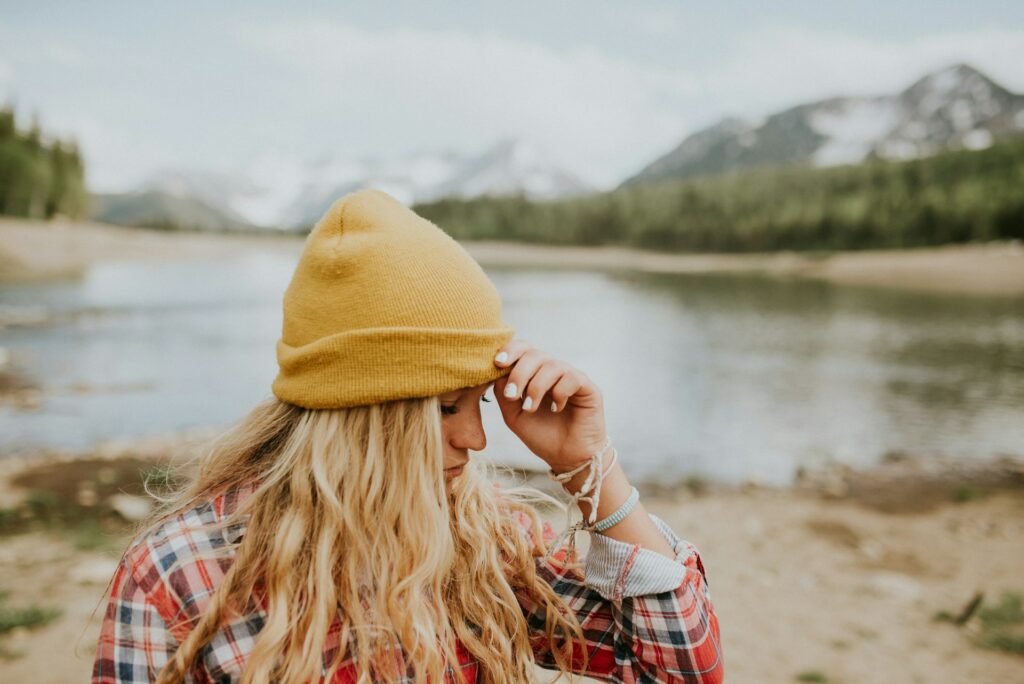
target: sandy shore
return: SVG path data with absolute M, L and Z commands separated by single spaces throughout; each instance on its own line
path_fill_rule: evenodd
M 566 268 L 630 269 L 656 273 L 748 273 L 790 278 L 812 278 L 840 284 L 905 288 L 927 291 L 1019 296 L 1024 294 L 1024 247 L 1013 243 L 902 250 L 878 250 L 821 255 L 787 252 L 764 254 L 666 254 L 614 247 L 557 247 L 497 242 L 464 242 L 466 249 L 484 266 L 538 266 Z M 253 250 L 284 252 L 298 257 L 303 243 L 302 237 L 275 235 L 233 235 L 184 232 L 176 233 L 119 227 L 87 222 L 40 222 L 0 218 L 0 282 L 76 277 L 92 264 L 104 260 L 209 257 Z
M 1024 682 L 1024 655 L 988 650 L 974 644 L 985 630 L 976 613 L 961 627 L 934 617 L 944 611 L 956 616 L 978 591 L 984 593 L 983 606 L 997 602 L 1004 591 L 1024 595 L 1024 467 L 1015 461 L 970 466 L 901 460 L 864 472 L 844 470 L 810 474 L 791 488 L 731 487 L 710 483 L 645 490 L 647 506 L 700 548 L 721 627 L 729 682 Z M 57 525 L 30 527 L 0 536 L 0 588 L 10 591 L 9 604 L 60 608 L 62 616 L 45 626 L 0 634 L 0 681 L 66 682 L 87 680 L 99 624 L 91 614 L 103 595 L 129 522 L 97 515 L 106 525 L 88 537 Z M 87 454 L 42 454 L 0 463 L 0 508 L 11 510 L 44 500 L 48 491 L 56 502 L 79 501 L 78 517 L 90 506 L 102 509 L 114 496 L 138 490 L 125 480 L 152 463 L 182 456 L 198 435 L 106 444 Z M 131 517 L 133 497 L 114 506 Z
M 304 240 L 295 236 L 278 235 L 202 233 L 198 232 L 174 232 L 130 228 L 90 222 L 51 221 L 47 222 L 0 218 L 0 282 L 17 282 L 78 278 L 93 264 L 105 261 L 206 258 L 229 255 L 249 251 L 285 251 L 298 257 Z
M 1016 244 L 995 244 L 899 250 L 870 250 L 817 255 L 794 252 L 758 254 L 666 254 L 614 247 L 556 247 L 479 242 L 466 244 L 467 248 L 483 266 L 547 266 L 638 270 L 653 273 L 699 274 L 704 273 L 744 273 L 786 278 L 807 278 L 845 285 L 896 288 L 936 292 L 1018 296 L 1024 294 L 1024 248 Z

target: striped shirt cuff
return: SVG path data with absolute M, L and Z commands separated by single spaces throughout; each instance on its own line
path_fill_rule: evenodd
M 694 550 L 693 546 L 678 536 L 665 522 L 655 515 L 647 513 L 676 554 L 674 561 L 659 553 L 634 544 L 623 542 L 599 533 L 592 533 L 590 548 L 584 560 L 584 583 L 610 601 L 631 597 L 659 593 L 676 589 L 684 581 L 687 570 L 684 562 Z

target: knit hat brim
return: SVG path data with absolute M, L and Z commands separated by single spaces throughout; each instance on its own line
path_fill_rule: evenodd
M 448 328 L 388 327 L 348 331 L 319 339 L 301 347 L 291 347 L 281 340 L 277 341 L 277 357 L 282 371 L 273 383 L 273 393 L 282 400 L 308 409 L 339 408 L 416 397 L 424 397 L 491 382 L 509 373 L 512 367 L 500 368 L 493 364 L 494 355 L 515 335 L 512 327 L 488 329 L 456 330 Z M 378 353 L 368 355 L 363 352 L 371 344 Z

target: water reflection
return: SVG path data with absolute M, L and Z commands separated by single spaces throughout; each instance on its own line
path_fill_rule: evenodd
M 752 476 L 769 481 L 788 481 L 796 466 L 831 459 L 860 465 L 871 463 L 890 450 L 974 458 L 1024 453 L 1024 303 L 1018 300 L 943 296 L 835 286 L 820 282 L 720 275 L 578 274 L 534 271 L 530 273 L 504 272 L 505 291 L 519 292 L 545 282 L 561 315 L 544 316 L 527 302 L 515 312 L 534 337 L 556 340 L 555 347 L 594 364 L 586 370 L 605 388 L 610 421 L 626 446 L 650 476 L 695 471 L 729 480 Z
M 804 281 L 718 275 L 654 275 L 624 272 L 511 268 L 487 268 L 503 297 L 506 318 L 522 337 L 582 368 L 604 391 L 610 432 L 623 460 L 638 477 L 675 479 L 691 473 L 732 480 L 752 477 L 771 482 L 788 482 L 797 466 L 830 459 L 866 465 L 890 450 L 983 459 L 1004 453 L 1024 456 L 1024 302 L 1019 300 L 915 294 Z M 3 453 L 45 444 L 84 447 L 99 439 L 229 423 L 266 395 L 275 372 L 274 344 L 280 329 L 280 299 L 294 266 L 294 255 L 266 254 L 227 260 L 103 265 L 79 283 L 1 287 L 0 301 L 9 311 L 41 306 L 51 324 L 0 329 L 0 345 L 47 389 L 44 403 L 37 411 L 0 410 Z M 493 403 L 484 409 L 490 456 L 519 463 L 535 460 L 507 430 Z

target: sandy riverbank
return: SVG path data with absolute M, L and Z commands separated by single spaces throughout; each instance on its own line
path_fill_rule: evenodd
M 757 254 L 666 254 L 614 247 L 554 247 L 480 242 L 465 245 L 482 266 L 549 266 L 635 270 L 653 273 L 685 274 L 726 273 L 758 274 L 773 277 L 814 279 L 844 285 L 897 288 L 932 292 L 1024 296 L 1024 248 L 1016 244 L 994 244 L 899 250 L 867 250 L 859 252 L 838 252 L 820 255 L 792 252 Z
M 751 273 L 778 277 L 811 278 L 841 284 L 903 288 L 927 291 L 1019 296 L 1024 294 L 1024 247 L 1018 244 L 994 244 L 903 250 L 875 250 L 818 255 L 788 252 L 765 254 L 665 254 L 615 247 L 556 247 L 496 242 L 465 242 L 466 249 L 484 266 L 538 266 L 568 268 L 628 269 L 657 273 Z M 298 256 L 303 244 L 302 237 L 278 235 L 237 235 L 143 230 L 86 222 L 39 222 L 0 218 L 0 281 L 19 281 L 77 277 L 92 264 L 105 260 L 212 257 L 246 251 L 276 251 Z
M 0 282 L 42 281 L 80 277 L 91 265 L 104 261 L 209 258 L 253 251 L 287 251 L 298 257 L 304 240 L 300 237 L 274 234 L 237 234 L 163 231 L 131 228 L 91 222 L 74 222 L 58 220 L 47 222 L 0 218 Z
M 700 548 L 720 621 L 729 682 L 1015 682 L 1024 681 L 1024 655 L 983 649 L 973 641 L 987 632 L 978 612 L 961 627 L 934 617 L 942 611 L 957 615 L 978 591 L 984 592 L 983 607 L 995 604 L 1006 591 L 1024 595 L 1024 468 L 1015 461 L 968 466 L 901 459 L 862 473 L 843 469 L 808 475 L 792 488 L 734 487 L 701 483 L 645 490 L 647 506 Z M 89 620 L 119 555 L 119 547 L 136 499 L 113 499 L 121 493 L 138 494 L 138 473 L 172 456 L 179 459 L 203 434 L 107 444 L 87 454 L 36 454 L 14 461 L 0 461 L 0 508 L 53 516 L 49 524 L 37 523 L 0 535 L 0 589 L 9 590 L 8 605 L 61 609 L 62 615 L 45 626 L 0 633 L 0 681 L 67 682 L 87 679 L 99 623 Z M 53 523 L 64 513 L 77 523 Z M 92 515 L 95 527 L 80 524 Z

